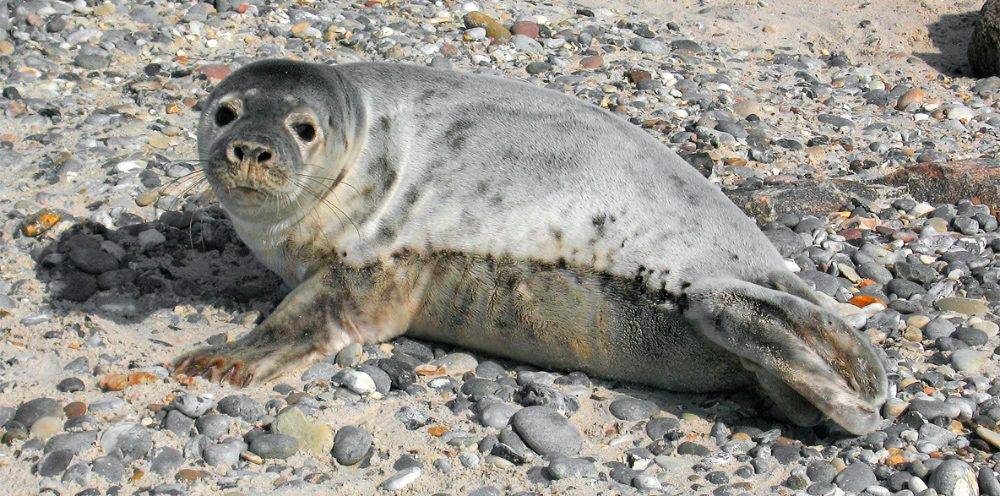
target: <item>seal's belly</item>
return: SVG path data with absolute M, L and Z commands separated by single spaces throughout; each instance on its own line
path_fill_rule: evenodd
M 423 267 L 428 281 L 421 296 L 421 306 L 407 334 L 415 337 L 444 342 L 542 366 L 584 371 L 597 376 L 638 382 L 678 391 L 707 391 L 731 388 L 743 383 L 745 374 L 732 356 L 704 339 L 670 304 L 656 304 L 643 294 L 632 281 L 585 269 L 569 268 L 516 260 L 457 255 L 437 256 Z

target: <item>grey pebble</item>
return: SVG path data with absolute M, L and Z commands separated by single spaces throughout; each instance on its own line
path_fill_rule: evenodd
M 266 414 L 266 410 L 261 403 L 246 395 L 239 394 L 228 396 L 219 401 L 217 407 L 219 411 L 232 417 L 240 418 L 249 423 L 256 423 Z
M 867 487 L 878 484 L 875 474 L 871 467 L 865 463 L 859 461 L 855 461 L 843 469 L 834 479 L 835 484 L 844 491 L 849 492 L 860 493 Z
M 263 458 L 285 459 L 293 455 L 298 451 L 299 445 L 298 441 L 294 438 L 285 434 L 271 433 L 257 435 L 250 443 L 249 450 L 254 453 Z
M 621 420 L 632 421 L 647 419 L 651 417 L 659 411 L 659 407 L 654 403 L 649 401 L 630 397 L 622 397 L 613 401 L 609 406 L 609 410 L 613 416 Z
M 13 420 L 18 422 L 25 427 L 29 427 L 35 423 L 38 419 L 47 416 L 61 418 L 65 417 L 61 403 L 54 399 L 42 397 L 33 399 L 21 404 L 14 413 Z
M 347 466 L 354 465 L 360 462 L 372 447 L 372 436 L 366 431 L 354 426 L 346 426 L 339 429 L 335 436 L 332 454 L 339 464 Z
M 511 423 L 513 428 L 528 447 L 544 456 L 564 455 L 565 456 L 574 455 L 580 451 L 583 441 L 582 436 L 575 426 L 567 419 L 552 408 L 540 406 L 532 406 L 521 409 L 512 416 Z
M 100 457 L 92 461 L 91 466 L 92 471 L 110 482 L 117 482 L 123 480 L 125 473 L 125 466 L 120 458 L 109 455 Z
M 197 418 L 204 414 L 217 405 L 210 397 L 188 393 L 176 396 L 170 405 L 174 408 L 190 418 Z
M 63 392 L 76 392 L 81 391 L 85 389 L 85 384 L 81 379 L 74 377 L 70 377 L 62 380 L 58 383 L 56 387 L 58 391 Z
M 71 462 L 74 456 L 74 452 L 70 450 L 62 449 L 49 452 L 40 460 L 37 466 L 37 475 L 44 477 L 50 477 L 60 475 L 64 472 Z
M 200 417 L 194 422 L 199 433 L 213 440 L 217 440 L 229 433 L 229 425 L 232 418 L 225 414 L 208 414 Z
M 596 469 L 594 461 L 584 458 L 572 458 L 560 457 L 553 460 L 547 468 L 548 473 L 555 479 L 578 478 L 591 478 L 596 477 Z
M 158 448 L 155 453 L 151 458 L 150 469 L 154 473 L 162 475 L 167 475 L 171 474 L 179 468 L 184 463 L 184 458 L 181 452 L 175 448 L 167 446 L 167 447 Z

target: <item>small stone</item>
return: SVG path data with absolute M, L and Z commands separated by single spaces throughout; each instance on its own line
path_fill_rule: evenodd
M 99 382 L 100 388 L 106 391 L 120 391 L 126 388 L 128 384 L 127 376 L 125 374 L 114 373 L 110 374 L 106 374 Z
M 151 461 L 150 470 L 155 473 L 161 475 L 167 475 L 178 469 L 183 463 L 184 459 L 182 454 L 178 449 L 171 447 L 164 447 L 157 450 Z
M 942 496 L 979 496 L 979 487 L 976 473 L 966 462 L 956 459 L 949 459 L 944 461 L 932 472 L 928 481 L 928 486 Z
M 935 307 L 942 311 L 950 311 L 970 316 L 984 316 L 988 311 L 985 301 L 974 299 L 958 297 L 945 297 L 935 302 Z
M 108 454 L 129 463 L 145 456 L 152 447 L 152 441 L 149 431 L 141 425 L 130 423 L 118 423 L 104 430 L 100 436 L 100 445 Z
M 580 451 L 583 441 L 582 436 L 576 427 L 554 409 L 543 406 L 530 406 L 520 410 L 511 418 L 511 425 L 527 446 L 536 452 L 544 456 L 561 455 L 565 456 L 574 455 Z
M 294 438 L 285 434 L 271 433 L 264 433 L 257 436 L 250 442 L 249 451 L 266 459 L 285 459 L 295 454 L 299 448 L 298 441 Z
M 555 479 L 578 478 L 592 478 L 596 477 L 596 470 L 595 463 L 591 460 L 584 458 L 572 458 L 560 457 L 553 460 L 547 468 L 548 473 Z
M 52 477 L 61 475 L 68 467 L 74 456 L 74 452 L 69 450 L 56 450 L 48 453 L 41 459 L 37 466 L 37 475 L 44 477 Z
M 511 34 L 518 34 L 529 37 L 533 39 L 538 39 L 540 32 L 540 28 L 538 24 L 532 21 L 517 21 L 512 26 L 510 30 Z
M 598 55 L 594 55 L 583 57 L 580 61 L 580 66 L 587 69 L 593 69 L 598 68 L 604 65 L 604 60 L 602 56 Z
M 630 397 L 622 397 L 613 401 L 609 406 L 609 410 L 612 415 L 619 419 L 629 421 L 634 421 L 648 419 L 658 412 L 659 408 L 656 404 L 649 401 Z
M 193 418 L 197 418 L 201 416 L 211 409 L 216 406 L 215 402 L 210 396 L 202 395 L 197 395 L 188 393 L 177 396 L 171 403 L 171 406 L 187 416 Z
M 165 236 L 156 229 L 149 229 L 139 233 L 137 238 L 139 245 L 143 252 L 148 251 L 163 244 L 166 240 Z
M 980 492 L 983 496 L 1000 496 L 1000 483 L 992 469 L 988 467 L 980 467 L 978 474 L 978 484 Z
M 163 419 L 162 428 L 170 431 L 179 436 L 184 437 L 190 435 L 192 429 L 194 425 L 194 419 L 187 416 L 178 410 L 170 410 Z
M 298 408 L 291 407 L 278 414 L 271 426 L 271 432 L 286 434 L 296 439 L 300 447 L 317 455 L 324 455 L 330 452 L 334 445 L 334 437 L 331 428 L 324 423 L 307 418 Z
M 12 420 L 17 422 L 24 426 L 31 426 L 38 420 L 43 417 L 53 417 L 62 418 L 64 417 L 62 406 L 57 400 L 43 397 L 30 400 L 20 405 L 15 412 Z
M 383 482 L 380 486 L 387 491 L 399 491 L 420 477 L 422 470 L 418 467 L 410 467 L 403 470 L 401 470 Z
M 979 372 L 988 362 L 990 356 L 990 352 L 983 352 L 969 348 L 954 351 L 951 358 L 952 365 L 956 370 L 970 374 Z
M 339 372 L 332 378 L 333 382 L 338 383 L 342 385 L 354 393 L 362 395 L 367 395 L 373 393 L 377 390 L 376 385 L 372 377 L 365 372 L 349 369 L 344 369 Z
M 507 426 L 512 416 L 517 412 L 517 408 L 505 403 L 498 402 L 489 405 L 482 409 L 479 415 L 479 420 L 482 425 L 486 427 L 501 428 Z
M 29 431 L 32 437 L 45 441 L 57 433 L 62 430 L 63 422 L 62 417 L 48 416 L 40 418 L 33 423 Z
M 878 481 L 871 467 L 865 463 L 858 461 L 852 463 L 845 468 L 835 477 L 834 482 L 838 487 L 847 492 L 859 493 L 869 486 L 877 485 Z
M 67 393 L 76 392 L 84 390 L 85 385 L 81 379 L 75 377 L 71 377 L 62 380 L 56 387 L 58 391 Z
M 995 448 L 1000 449 L 1000 434 L 992 430 L 980 425 L 976 425 L 975 430 L 976 434 Z
M 549 71 L 552 67 L 552 65 L 546 62 L 536 61 L 528 64 L 525 69 L 528 74 L 533 75 L 537 75 Z
M 110 482 L 119 482 L 124 478 L 125 472 L 125 467 L 122 460 L 116 456 L 110 455 L 96 458 L 91 464 L 92 471 Z
M 252 424 L 257 422 L 267 413 L 262 404 L 248 396 L 240 394 L 226 397 L 219 401 L 217 407 L 219 411 L 232 417 L 240 418 L 247 422 Z
M 491 17 L 481 12 L 469 12 L 463 18 L 466 27 L 471 29 L 478 27 L 484 28 L 488 37 L 502 42 L 509 40 L 512 36 L 509 30 Z
M 904 110 L 912 104 L 916 103 L 918 104 L 923 102 L 928 95 L 926 91 L 918 88 L 911 88 L 898 98 L 895 108 L 898 110 Z
M 442 357 L 430 361 L 429 364 L 431 365 L 443 367 L 448 375 L 461 375 L 476 370 L 478 363 L 475 357 L 467 353 L 450 353 Z
M 337 353 L 336 360 L 337 365 L 344 367 L 351 367 L 359 362 L 362 354 L 363 348 L 360 343 L 351 343 L 343 348 Z
M 210 443 L 204 446 L 202 450 L 202 457 L 209 465 L 218 467 L 223 466 L 227 467 L 232 466 L 239 461 L 241 452 L 246 448 L 246 444 L 238 439 L 234 439 L 223 443 Z
M 349 466 L 359 463 L 369 451 L 372 446 L 372 436 L 367 432 L 354 426 L 345 426 L 338 430 L 334 440 L 333 451 L 333 455 L 339 464 Z
M 231 417 L 225 414 L 208 414 L 198 418 L 195 423 L 198 432 L 210 439 L 217 440 L 228 433 Z
M 209 475 L 208 472 L 202 470 L 187 468 L 178 471 L 175 476 L 178 481 L 190 483 L 206 477 Z
M 79 417 L 87 413 L 88 409 L 87 404 L 79 401 L 76 401 L 69 403 L 65 406 L 64 411 L 65 415 L 69 418 L 74 418 Z

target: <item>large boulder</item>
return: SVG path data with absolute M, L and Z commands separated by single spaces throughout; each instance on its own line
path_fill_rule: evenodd
M 968 50 L 968 59 L 974 74 L 978 77 L 986 77 L 1000 75 L 1000 0 L 986 0 L 974 29 Z

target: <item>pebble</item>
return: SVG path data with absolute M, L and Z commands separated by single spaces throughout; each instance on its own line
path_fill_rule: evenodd
M 61 380 L 57 386 L 57 390 L 61 392 L 65 392 L 69 393 L 81 391 L 85 389 L 85 385 L 81 379 L 75 377 L 71 377 Z
M 91 463 L 91 470 L 96 474 L 102 477 L 108 481 L 114 483 L 121 481 L 125 475 L 125 466 L 120 458 L 112 455 L 95 458 Z
M 178 449 L 167 446 L 158 449 L 151 459 L 150 470 L 155 473 L 161 475 L 167 475 L 173 473 L 183 464 L 184 460 L 182 453 Z
M 275 433 L 263 433 L 253 438 L 249 446 L 249 451 L 265 459 L 284 459 L 292 456 L 298 451 L 299 447 L 298 441 L 294 438 L 285 434 Z
M 240 418 L 247 422 L 252 424 L 258 422 L 267 412 L 260 403 L 246 395 L 232 395 L 226 397 L 219 401 L 217 407 L 219 411 L 232 417 Z
M 354 465 L 360 462 L 371 449 L 373 440 L 369 433 L 355 426 L 345 426 L 338 430 L 334 439 L 333 450 L 332 454 L 339 464 L 347 466 Z
M 648 419 L 658 412 L 659 408 L 656 404 L 649 401 L 630 397 L 622 397 L 613 401 L 609 406 L 609 410 L 613 416 L 619 419 L 629 421 L 634 421 Z
M 834 482 L 839 488 L 847 492 L 859 493 L 869 486 L 877 485 L 878 481 L 871 467 L 863 462 L 855 462 L 850 464 L 835 476 Z
M 209 414 L 198 417 L 195 422 L 198 433 L 203 435 L 212 440 L 218 440 L 229 432 L 229 426 L 231 418 L 227 415 L 223 414 Z
M 421 476 L 422 470 L 418 467 L 409 467 L 398 472 L 384 481 L 381 486 L 384 490 L 391 491 L 397 491 L 401 490 Z
M 944 460 L 932 473 L 928 481 L 928 486 L 936 491 L 940 496 L 977 496 L 979 492 L 979 486 L 976 473 L 966 462 L 956 459 Z
M 351 343 L 340 350 L 336 356 L 336 363 L 341 367 L 351 367 L 357 364 L 360 360 L 363 349 L 360 343 Z
M 345 369 L 337 373 L 333 378 L 334 382 L 338 382 L 351 391 L 357 394 L 364 395 L 368 395 L 374 393 L 377 389 L 376 384 L 371 376 L 364 372 L 349 369 Z
M 334 445 L 334 436 L 331 428 L 324 423 L 307 418 L 298 408 L 289 407 L 276 416 L 271 425 L 271 431 L 276 433 L 285 434 L 296 439 L 300 447 L 317 455 L 324 455 L 330 452 Z
M 951 360 L 952 365 L 956 370 L 967 373 L 977 373 L 984 367 L 990 358 L 990 354 L 986 352 L 982 352 L 972 349 L 961 349 L 953 352 Z
M 579 431 L 567 419 L 552 408 L 541 406 L 532 406 L 521 409 L 512 416 L 511 425 L 527 446 L 536 452 L 544 456 L 571 456 L 577 454 L 582 447 L 583 439 Z
M 548 472 L 555 480 L 570 478 L 592 478 L 596 477 L 596 469 L 594 461 L 584 458 L 575 458 L 557 457 L 547 467 Z
M 152 448 L 153 444 L 150 432 L 142 425 L 131 423 L 123 422 L 115 424 L 101 432 L 99 442 L 106 453 L 128 463 L 144 457 Z
M 216 406 L 215 401 L 210 396 L 190 394 L 183 394 L 178 396 L 171 402 L 171 406 L 187 416 L 193 418 L 197 418 L 203 415 L 208 411 Z
M 61 475 L 68 467 L 74 456 L 74 452 L 69 450 L 56 450 L 48 453 L 39 461 L 36 471 L 37 474 L 44 477 L 51 477 Z
M 13 416 L 13 420 L 24 426 L 31 426 L 39 419 L 43 417 L 50 417 L 63 418 L 64 414 L 62 406 L 57 400 L 43 397 L 30 400 L 20 405 L 15 412 Z

